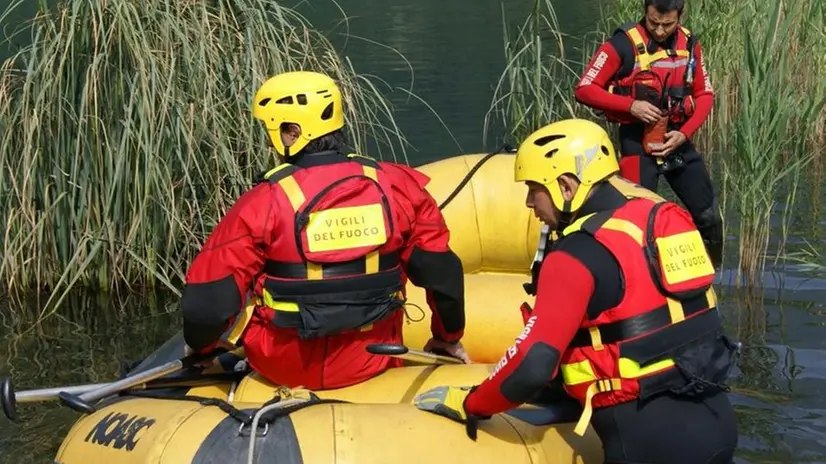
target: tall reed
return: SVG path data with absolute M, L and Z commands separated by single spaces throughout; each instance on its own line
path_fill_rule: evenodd
M 330 42 L 295 11 L 268 0 L 213 0 L 196 2 L 169 0 L 109 0 L 105 1 L 67 0 L 51 11 L 41 9 L 31 24 L 32 43 L 3 64 L 0 79 L 0 187 L 5 194 L 0 200 L 3 219 L 0 243 L 0 287 L 13 293 L 33 288 L 49 288 L 59 297 L 76 284 L 104 290 L 120 286 L 164 285 L 174 291 L 190 258 L 231 201 L 250 186 L 254 174 L 276 163 L 261 127 L 250 115 L 250 101 L 257 86 L 269 76 L 286 70 L 322 70 L 338 80 L 343 90 L 351 145 L 362 150 L 369 138 L 381 142 L 379 157 L 403 157 L 404 138 L 394 122 L 389 104 L 372 82 L 355 72 L 348 59 L 340 57 Z
M 588 109 L 578 106 L 570 97 L 577 76 L 580 71 L 571 65 L 571 58 L 551 0 L 534 0 L 534 7 L 531 13 L 515 31 L 509 31 L 503 14 L 504 51 L 506 66 L 495 87 L 491 104 L 484 121 L 483 140 L 487 140 L 487 134 L 495 120 L 505 124 L 505 133 L 517 144 L 533 131 L 553 120 L 591 113 Z
M 811 129 L 821 115 L 826 99 L 826 86 L 821 79 L 801 80 L 799 73 L 810 65 L 807 54 L 790 52 L 795 37 L 799 37 L 800 27 L 810 16 L 811 3 L 799 2 L 787 4 L 777 0 L 767 12 L 766 3 L 745 5 L 740 17 L 744 52 L 737 80 L 736 104 L 732 114 L 730 136 L 725 137 L 730 152 L 721 160 L 724 168 L 733 175 L 726 176 L 726 188 L 732 193 L 732 203 L 739 216 L 739 284 L 751 289 L 760 289 L 766 262 L 772 215 L 777 212 L 778 202 L 785 200 L 786 209 L 794 201 L 801 172 L 818 155 L 809 149 Z M 785 214 L 781 219 L 781 232 L 786 232 L 789 219 Z M 755 17 L 763 19 L 756 28 L 752 22 Z M 783 185 L 787 187 L 787 195 L 782 199 Z

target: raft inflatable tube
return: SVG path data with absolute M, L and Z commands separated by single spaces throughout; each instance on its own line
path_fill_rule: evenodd
M 524 326 L 519 308 L 524 301 L 532 305 L 535 299 L 524 292 L 523 283 L 530 282 L 530 269 L 537 247 L 541 224 L 525 205 L 527 186 L 513 181 L 514 153 L 500 153 L 494 155 L 476 154 L 464 155 L 434 162 L 416 168 L 431 178 L 426 188 L 440 205 L 454 193 L 465 178 L 469 180 L 442 210 L 450 232 L 450 246 L 462 261 L 465 275 L 466 327 L 462 343 L 472 360 L 481 363 L 497 363 L 521 332 Z M 404 343 L 411 348 L 421 349 L 430 337 L 430 311 L 423 290 L 408 282 L 406 289 L 408 300 L 406 307 L 407 321 L 404 327 Z
M 540 227 L 524 206 L 525 187 L 512 182 L 513 155 L 501 154 L 487 159 L 443 211 L 451 231 L 451 244 L 462 260 L 466 274 L 467 325 L 464 343 L 475 363 L 468 365 L 419 365 L 407 362 L 359 385 L 339 389 L 310 392 L 300 389 L 289 390 L 269 383 L 255 373 L 240 372 L 237 380 L 190 388 L 171 388 L 126 393 L 100 401 L 93 413 L 81 416 L 69 431 L 55 456 L 55 464 L 145 464 L 349 463 L 533 463 L 597 464 L 603 461 L 602 445 L 591 426 L 581 438 L 573 430 L 582 408 L 575 402 L 524 405 L 480 422 L 476 442 L 467 437 L 465 426 L 446 418 L 417 409 L 412 403 L 416 395 L 439 385 L 468 386 L 482 382 L 523 327 L 518 306 L 527 299 L 521 284 L 526 281 Z M 432 178 L 428 188 L 440 204 L 485 155 L 465 155 L 420 167 Z M 183 351 L 182 336 L 176 336 L 146 358 L 129 375 L 178 359 Z M 429 337 L 429 315 L 405 326 L 407 346 L 421 347 Z M 429 314 L 423 292 L 412 285 L 408 288 L 410 300 Z M 232 371 L 244 366 L 240 358 L 224 355 L 219 370 Z M 256 428 L 250 419 L 259 416 Z

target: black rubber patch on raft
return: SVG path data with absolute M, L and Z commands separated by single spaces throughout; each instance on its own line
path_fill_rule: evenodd
M 244 426 L 242 433 L 238 433 L 241 426 L 240 422 L 231 417 L 227 417 L 210 432 L 199 448 L 191 464 L 246 464 L 248 460 L 248 450 L 251 430 L 249 426 Z M 288 415 L 276 418 L 265 430 L 264 424 L 259 424 L 254 452 L 254 462 L 263 462 L 283 464 L 304 464 L 294 424 Z M 250 409 L 244 411 L 251 414 L 255 411 Z

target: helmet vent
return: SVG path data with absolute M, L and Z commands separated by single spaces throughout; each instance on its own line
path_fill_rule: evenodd
M 296 96 L 297 101 L 299 105 L 307 105 L 307 96 L 304 94 L 300 94 Z
M 321 119 L 324 120 L 328 120 L 332 118 L 334 109 L 334 103 L 331 102 L 324 110 L 321 115 Z
M 545 154 L 546 159 L 547 158 L 550 158 L 555 155 L 558 151 L 558 150 L 556 147 Z
M 549 143 L 565 138 L 565 135 L 561 135 L 555 134 L 556 135 L 551 135 L 539 138 L 533 143 L 538 146 L 543 146 Z
M 262 107 L 265 107 L 271 100 L 272 99 L 268 97 L 259 101 L 258 105 Z
M 286 96 L 288 97 L 284 97 L 276 101 L 276 104 L 293 104 L 294 102 L 292 97 L 290 96 Z
M 601 149 L 602 153 L 606 156 L 608 156 L 610 155 L 608 147 L 604 146 L 606 145 L 601 145 Z

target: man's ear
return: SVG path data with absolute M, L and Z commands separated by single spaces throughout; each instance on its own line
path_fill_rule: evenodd
M 558 182 L 564 198 L 566 201 L 570 201 L 574 196 L 579 186 L 580 182 L 576 177 L 566 174 L 558 178 Z

